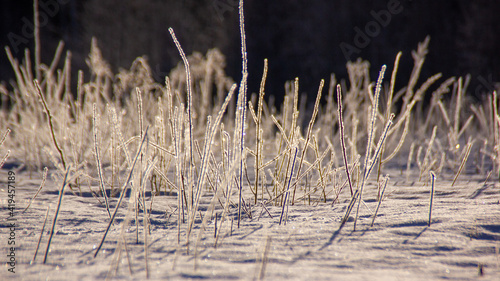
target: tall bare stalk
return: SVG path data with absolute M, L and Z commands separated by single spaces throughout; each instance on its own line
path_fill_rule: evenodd
M 343 120 L 342 103 L 342 97 L 341 88 L 340 84 L 338 85 L 337 86 L 337 95 L 338 111 L 339 125 L 340 131 L 339 135 L 340 139 L 344 162 L 346 174 L 348 181 L 350 189 L 351 194 L 351 198 L 353 195 L 353 191 L 352 182 L 348 166 L 348 163 L 346 151 L 344 132 L 344 124 Z
M 258 193 L 258 189 L 260 174 L 260 167 L 262 164 L 262 151 L 263 147 L 262 130 L 261 126 L 262 124 L 262 114 L 263 100 L 265 92 L 264 93 L 265 84 L 267 76 L 268 68 L 268 61 L 266 58 L 264 61 L 264 69 L 259 91 L 259 97 L 257 105 L 256 126 L 256 148 L 255 165 L 254 170 L 255 168 L 255 183 L 254 187 L 255 189 L 254 200 L 254 204 L 257 204 Z
M 105 207 L 110 218 L 111 214 L 109 208 L 108 198 L 107 196 L 103 178 L 102 168 L 99 151 L 98 130 L 98 123 L 96 105 L 94 102 L 93 107 L 93 130 L 94 140 L 95 156 L 98 174 L 99 180 L 99 186 L 103 197 L 105 202 Z
M 309 144 L 311 137 L 313 127 L 319 110 L 320 101 L 321 101 L 322 92 L 324 85 L 324 79 L 321 79 L 316 99 L 313 111 L 307 130 L 305 142 L 304 147 L 302 151 L 300 160 L 299 165 L 297 171 L 297 175 L 300 175 L 300 173 Z M 296 182 L 293 188 L 292 205 L 294 204 L 296 189 L 298 182 Z M 292 131 L 296 129 L 292 127 Z
M 237 102 L 236 127 L 234 140 L 237 145 L 235 145 L 235 152 L 237 152 L 240 163 L 239 172 L 239 193 L 238 216 L 238 223 L 237 221 L 238 228 L 240 227 L 242 200 L 243 176 L 243 170 L 244 166 L 243 163 L 244 159 L 243 155 L 244 149 L 246 110 L 247 79 L 248 77 L 247 62 L 246 37 L 245 33 L 243 0 L 239 0 L 239 14 L 240 28 L 241 44 L 242 66 L 242 75 Z

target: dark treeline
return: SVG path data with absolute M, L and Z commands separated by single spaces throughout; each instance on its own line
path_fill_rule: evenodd
M 464 0 L 435 1 L 431 0 L 412 1 L 406 0 L 344 0 L 326 1 L 273 0 L 269 1 L 246 1 L 245 9 L 249 65 L 249 91 L 257 91 L 261 77 L 264 58 L 268 58 L 270 67 L 266 91 L 268 95 L 282 96 L 285 81 L 299 77 L 302 92 L 307 92 L 311 103 L 321 78 L 328 79 L 333 72 L 340 79 L 347 78 L 346 61 L 360 58 L 370 61 L 372 79 L 376 79 L 381 64 L 387 64 L 390 71 L 397 52 L 403 51 L 399 75 L 402 84 L 406 84 L 412 67 L 411 52 L 427 35 L 431 36 L 428 56 L 421 76 L 422 80 L 441 71 L 445 77 L 471 75 L 470 93 L 477 95 L 492 89 L 500 77 L 500 25 L 495 17 L 500 13 L 500 2 L 487 0 L 470 1 Z M 92 36 L 96 37 L 103 54 L 115 71 L 121 67 L 127 69 L 136 56 L 147 55 L 155 77 L 159 81 L 181 60 L 167 30 L 173 27 L 187 55 L 197 50 L 203 53 L 216 46 L 227 56 L 227 72 L 236 82 L 240 80 L 241 63 L 237 0 L 41 0 L 42 30 L 42 61 L 50 62 L 59 40 L 65 40 L 67 49 L 73 52 L 73 69 L 87 69 L 85 59 L 89 51 Z M 33 17 L 33 0 L 1 1 L 0 43 L 11 48 L 20 60 L 26 48 L 33 49 L 32 27 Z M 0 80 L 10 80 L 13 74 L 5 54 L 0 54 Z

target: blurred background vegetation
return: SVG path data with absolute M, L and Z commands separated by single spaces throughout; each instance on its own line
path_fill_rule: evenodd
M 245 1 L 245 10 L 249 64 L 249 92 L 257 92 L 261 77 L 264 57 L 269 59 L 269 71 L 266 89 L 267 94 L 279 97 L 284 94 L 284 82 L 299 77 L 301 91 L 309 93 L 309 103 L 313 102 L 320 79 L 328 79 L 332 72 L 340 79 L 348 77 L 345 66 L 347 59 L 339 45 L 343 42 L 353 45 L 356 34 L 355 27 L 364 30 L 367 24 L 375 20 L 371 11 L 377 12 L 388 9 L 389 4 L 399 3 L 403 11 L 391 15 L 390 21 L 350 60 L 355 60 L 358 56 L 371 62 L 371 78 L 375 79 L 382 63 L 391 66 L 398 51 L 404 51 L 398 75 L 401 85 L 406 85 L 412 68 L 411 52 L 427 35 L 431 36 L 428 56 L 420 77 L 428 77 L 438 72 L 443 72 L 443 77 L 471 75 L 470 93 L 477 97 L 495 87 L 495 82 L 500 80 L 500 25 L 496 19 L 500 11 L 500 1 L 480 0 L 475 1 L 461 0 L 436 1 L 430 0 L 413 1 L 405 0 L 328 0 L 320 1 L 274 0 L 270 1 Z M 42 23 L 41 37 L 42 45 L 42 61 L 49 63 L 60 39 L 66 42 L 65 48 L 72 51 L 72 69 L 88 70 L 85 61 L 90 49 L 91 38 L 95 36 L 104 56 L 115 72 L 120 68 L 129 68 L 135 57 L 143 55 L 147 56 L 156 80 L 161 81 L 180 60 L 167 28 L 173 27 L 186 53 L 198 51 L 204 54 L 211 48 L 219 48 L 226 57 L 228 75 L 239 81 L 241 63 L 237 0 L 39 0 L 48 7 L 48 20 Z M 10 46 L 15 56 L 22 60 L 25 48 L 33 49 L 33 38 L 28 37 L 33 19 L 33 0 L 1 1 L 0 42 L 2 46 Z M 14 75 L 6 56 L 3 52 L 0 56 L 0 80 L 9 81 Z

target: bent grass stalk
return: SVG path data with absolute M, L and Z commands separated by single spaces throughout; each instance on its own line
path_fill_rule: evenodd
M 173 28 L 169 27 L 169 31 L 183 61 L 185 68 L 186 77 L 187 99 L 188 127 L 188 142 L 189 150 L 188 148 L 190 164 L 188 179 L 188 192 L 191 197 L 188 203 L 188 209 L 192 204 L 193 195 L 194 175 L 195 162 L 194 164 L 194 146 L 192 114 L 192 87 L 190 66 L 186 56 L 180 44 L 175 35 Z

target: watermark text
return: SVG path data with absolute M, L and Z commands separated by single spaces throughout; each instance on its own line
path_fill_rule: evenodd
M 7 206 L 8 214 L 7 219 L 8 225 L 8 229 L 7 233 L 9 233 L 7 243 L 7 270 L 12 273 L 16 273 L 16 236 L 17 218 L 15 217 L 16 205 L 16 198 L 15 200 L 16 192 L 16 176 L 14 171 L 8 171 L 7 192 Z

